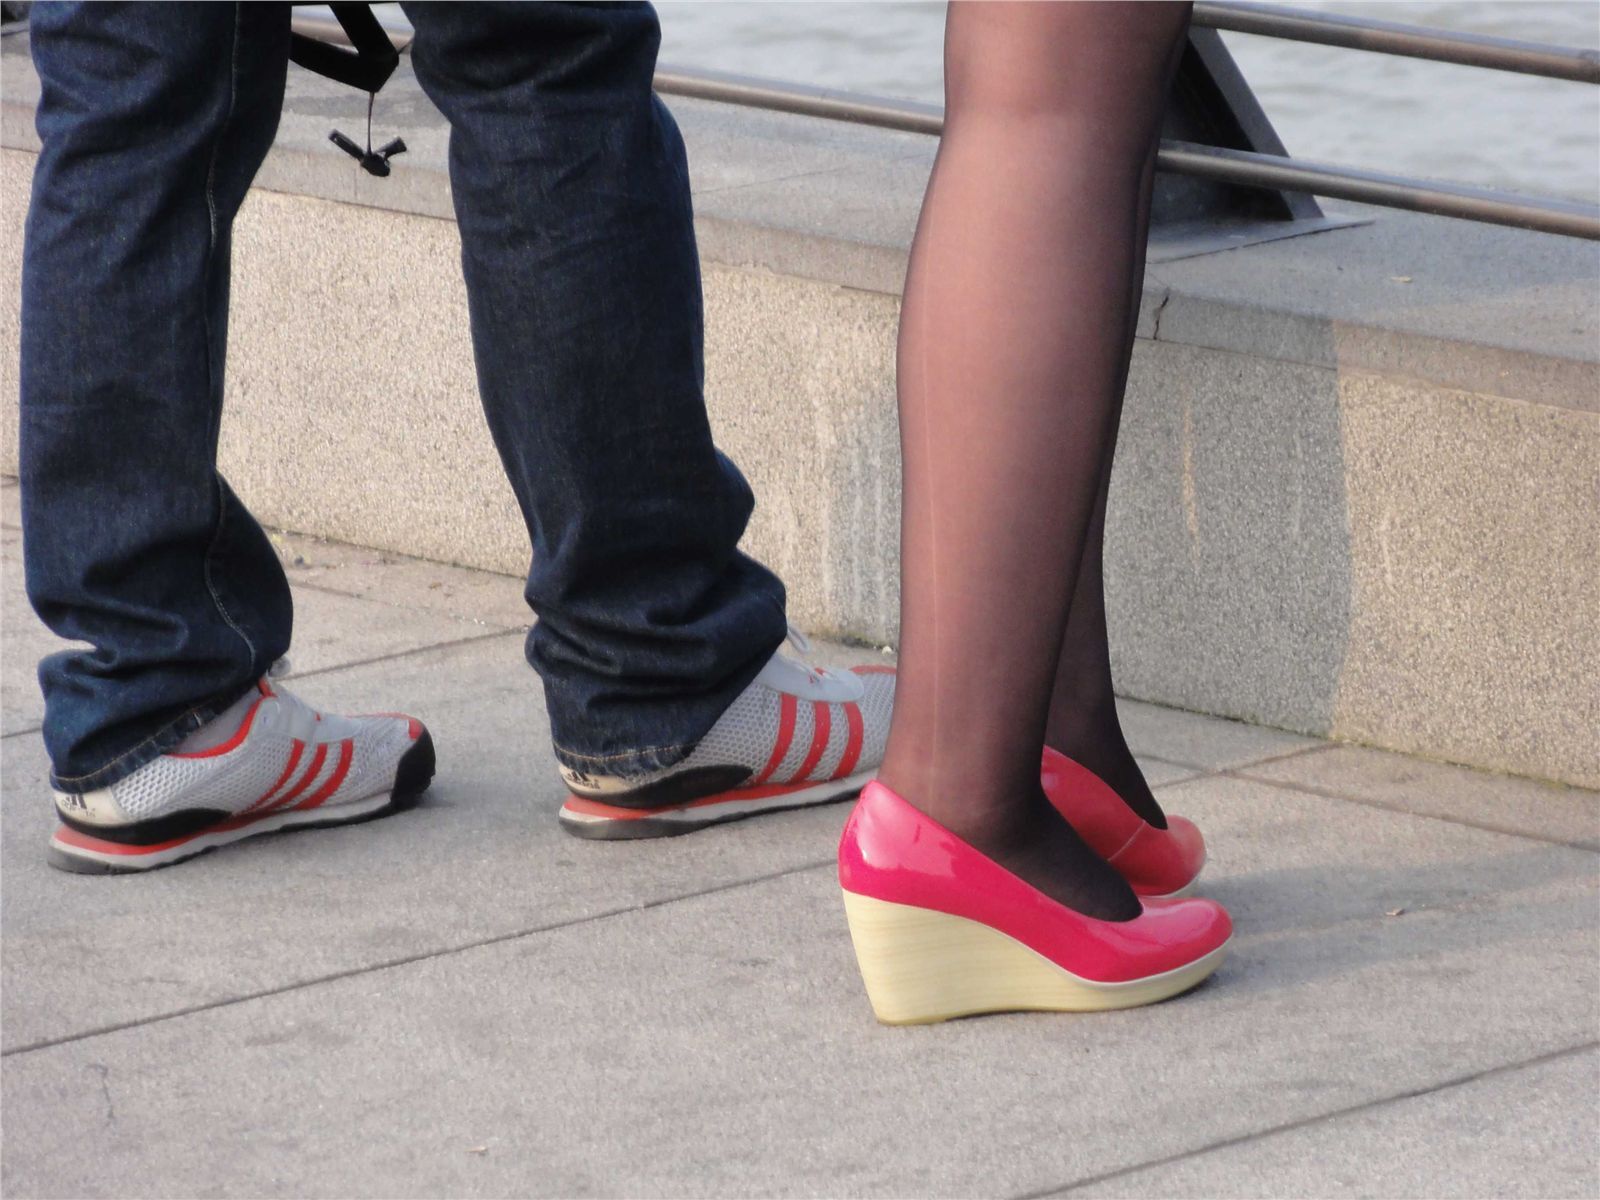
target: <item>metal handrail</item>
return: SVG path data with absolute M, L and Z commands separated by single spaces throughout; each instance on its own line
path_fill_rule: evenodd
M 1245 4 L 1200 0 L 1193 6 L 1193 23 L 1215 29 L 1257 35 L 1594 84 L 1600 82 L 1600 52 L 1475 34 L 1447 32 L 1419 26 L 1359 17 L 1319 13 L 1267 4 Z
M 1600 207 L 1557 199 L 1528 197 L 1502 191 L 1452 184 L 1424 184 L 1407 177 L 1227 148 L 1164 140 L 1156 159 L 1159 170 L 1242 185 L 1301 192 L 1399 209 L 1600 241 Z
M 1156 160 L 1159 170 L 1249 187 L 1275 188 L 1430 214 L 1600 241 L 1600 206 L 1416 179 L 1336 165 L 1308 163 L 1266 154 L 1164 140 Z M 1333 17 L 1270 6 L 1202 2 L 1195 4 L 1195 22 L 1216 27 L 1513 71 L 1600 83 L 1600 57 L 1590 52 L 1498 39 L 1452 34 L 1360 18 Z M 943 110 L 938 106 L 720 72 L 661 66 L 653 83 L 661 93 L 936 136 L 943 130 Z M 294 19 L 296 30 L 329 37 L 341 32 L 336 22 L 298 13 Z M 1306 28 L 1320 25 L 1330 27 L 1311 38 Z M 392 34 L 410 33 L 390 25 Z
M 665 94 L 873 126 L 897 131 L 940 136 L 944 123 L 944 112 L 941 106 L 881 97 L 839 89 L 832 89 L 717 71 L 681 68 L 659 64 L 653 80 L 655 90 Z
M 1557 199 L 1533 198 L 1487 189 L 1423 181 L 1348 167 L 1311 163 L 1265 154 L 1164 140 L 1156 159 L 1159 170 L 1240 185 L 1298 191 L 1400 209 L 1590 239 L 1600 241 L 1600 207 Z M 943 110 L 934 106 L 736 75 L 661 67 L 655 78 L 656 89 L 667 94 L 856 123 L 904 132 L 938 135 L 943 129 Z

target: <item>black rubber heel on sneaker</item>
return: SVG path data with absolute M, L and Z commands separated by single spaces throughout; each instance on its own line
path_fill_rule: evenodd
M 416 742 L 399 760 L 391 793 L 391 804 L 385 811 L 396 811 L 414 806 L 430 784 L 436 769 L 436 755 L 431 734 L 425 727 Z
M 64 872 L 83 875 L 104 875 L 145 873 L 143 868 L 120 867 L 110 863 L 66 853 L 53 844 L 46 844 L 46 861 L 48 866 Z
M 579 780 L 566 779 L 569 790 L 576 796 L 614 807 L 632 809 L 654 809 L 680 806 L 701 798 L 735 789 L 747 783 L 754 773 L 749 767 L 736 765 L 698 767 L 678 772 L 646 785 L 623 792 L 610 792 L 585 788 Z

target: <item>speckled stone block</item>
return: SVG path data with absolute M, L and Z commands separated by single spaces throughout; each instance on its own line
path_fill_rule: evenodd
M 1593 593 L 1600 557 L 1599 248 L 1568 239 L 1363 209 L 1376 223 L 1201 256 L 1176 243 L 1154 247 L 1108 519 L 1108 608 L 1118 686 L 1129 697 L 1588 787 L 1600 785 L 1600 615 Z M 327 121 L 350 108 L 344 92 L 296 74 L 277 145 L 238 221 L 223 468 L 242 497 L 271 525 L 516 576 L 527 569 L 528 541 L 479 411 L 439 118 L 404 70 L 386 92 L 386 119 L 405 127 L 412 150 L 389 181 L 371 181 L 324 145 Z M 893 376 L 900 275 L 932 143 L 907 135 L 675 100 L 691 155 L 705 283 L 707 404 L 720 445 L 743 467 L 759 498 L 745 547 L 785 577 L 793 619 L 812 630 L 886 645 L 897 641 L 900 476 Z M 0 182 L 0 404 L 15 405 L 16 295 L 36 90 L 22 44 L 7 41 Z M 0 468 L 15 469 L 15 419 L 0 422 Z

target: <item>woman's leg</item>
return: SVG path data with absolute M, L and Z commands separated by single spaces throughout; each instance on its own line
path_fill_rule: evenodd
M 1083 845 L 1039 790 L 1039 760 L 1064 632 L 1084 555 L 1124 376 L 1150 149 L 1159 130 L 1167 62 L 1187 23 L 1187 4 L 955 4 L 947 23 L 947 125 L 912 254 L 899 348 L 900 405 L 904 462 L 902 654 L 896 716 L 881 780 L 924 812 L 1047 894 L 1090 915 L 1120 920 L 1138 914 L 1139 904 L 1122 880 Z

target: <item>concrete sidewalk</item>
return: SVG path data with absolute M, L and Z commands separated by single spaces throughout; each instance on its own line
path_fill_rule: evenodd
M 1213 849 L 1203 891 L 1229 905 L 1239 929 L 1234 958 L 1197 993 L 1151 1009 L 1094 1016 L 999 1016 L 897 1031 L 875 1025 L 856 976 L 831 868 L 844 806 L 770 818 L 666 842 L 610 845 L 572 842 L 554 824 L 562 793 L 552 768 L 536 682 L 520 658 L 525 617 L 516 580 L 288 536 L 281 541 L 299 605 L 293 686 L 322 707 L 405 707 L 428 720 L 439 743 L 439 776 L 421 808 L 371 826 L 258 840 L 146 878 L 72 878 L 43 865 L 51 821 L 32 662 L 52 645 L 23 600 L 14 486 L 6 484 L 4 521 L 3 900 L 4 1189 L 7 1196 L 450 1196 L 571 1195 L 1592 1196 L 1600 1192 L 1600 953 L 1600 797 L 1143 705 L 1126 705 L 1126 726 L 1164 805 L 1201 821 Z

